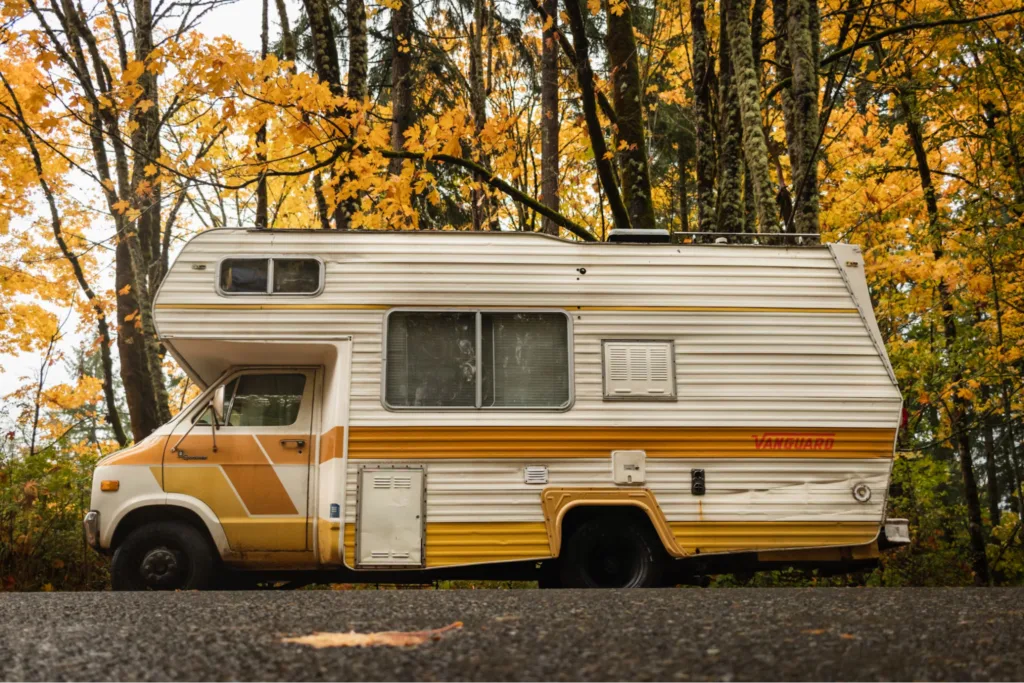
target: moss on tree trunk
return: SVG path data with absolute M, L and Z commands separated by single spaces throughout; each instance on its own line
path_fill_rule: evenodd
M 714 191 L 716 156 L 711 100 L 711 85 L 714 73 L 714 64 L 709 51 L 704 0 L 690 0 L 693 48 L 693 113 L 695 133 L 695 149 L 697 217 L 698 231 L 717 232 Z
M 770 174 L 767 144 L 762 126 L 759 85 L 753 55 L 749 13 L 750 5 L 749 0 L 725 0 L 730 50 L 742 121 L 744 156 L 751 178 L 760 232 L 778 232 L 780 227 Z
M 743 153 L 742 146 L 742 125 L 737 92 L 734 79 L 727 34 L 727 16 L 723 15 L 719 54 L 719 130 L 718 229 L 723 232 L 738 233 L 744 230 L 744 212 L 742 192 Z
M 616 131 L 617 148 L 616 155 L 624 200 L 633 228 L 654 228 L 655 224 L 644 124 L 644 98 L 641 87 L 630 0 L 618 0 L 608 4 L 607 15 L 608 25 L 606 39 L 613 92 L 612 102 L 617 116 Z

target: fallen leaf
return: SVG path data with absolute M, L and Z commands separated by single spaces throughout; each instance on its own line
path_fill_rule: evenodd
M 813 635 L 820 635 L 825 633 L 827 629 L 810 629 L 808 630 L 804 630 L 803 633 Z
M 842 639 L 851 640 L 857 639 L 857 636 L 847 633 L 843 633 L 838 636 Z
M 462 622 L 455 622 L 444 627 L 430 630 L 406 632 L 396 631 L 365 633 L 359 633 L 352 631 L 347 633 L 331 632 L 318 632 L 305 636 L 283 638 L 281 642 L 305 645 L 318 649 L 334 647 L 374 647 L 378 646 L 401 647 L 414 647 L 420 645 L 429 640 L 439 640 L 441 636 L 445 632 L 462 628 Z

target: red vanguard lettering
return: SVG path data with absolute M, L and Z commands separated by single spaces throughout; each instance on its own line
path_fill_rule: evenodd
M 756 450 L 790 450 L 825 451 L 832 450 L 835 440 L 835 433 L 774 432 L 765 432 L 759 435 L 752 435 Z

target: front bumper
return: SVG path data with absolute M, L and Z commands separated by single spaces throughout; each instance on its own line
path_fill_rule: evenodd
M 880 546 L 888 547 L 906 545 L 910 544 L 911 540 L 909 530 L 909 520 L 901 518 L 887 518 L 884 523 Z
M 88 545 L 96 550 L 100 550 L 100 535 L 99 512 L 95 510 L 90 510 L 83 519 L 83 531 L 85 539 Z

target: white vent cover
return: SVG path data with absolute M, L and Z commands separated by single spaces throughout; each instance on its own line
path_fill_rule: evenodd
M 605 340 L 603 345 L 604 379 L 604 395 L 606 399 L 653 399 L 672 400 L 676 397 L 673 341 L 627 341 Z
M 524 480 L 526 484 L 544 484 L 548 483 L 548 470 L 546 466 L 526 466 L 524 472 Z

